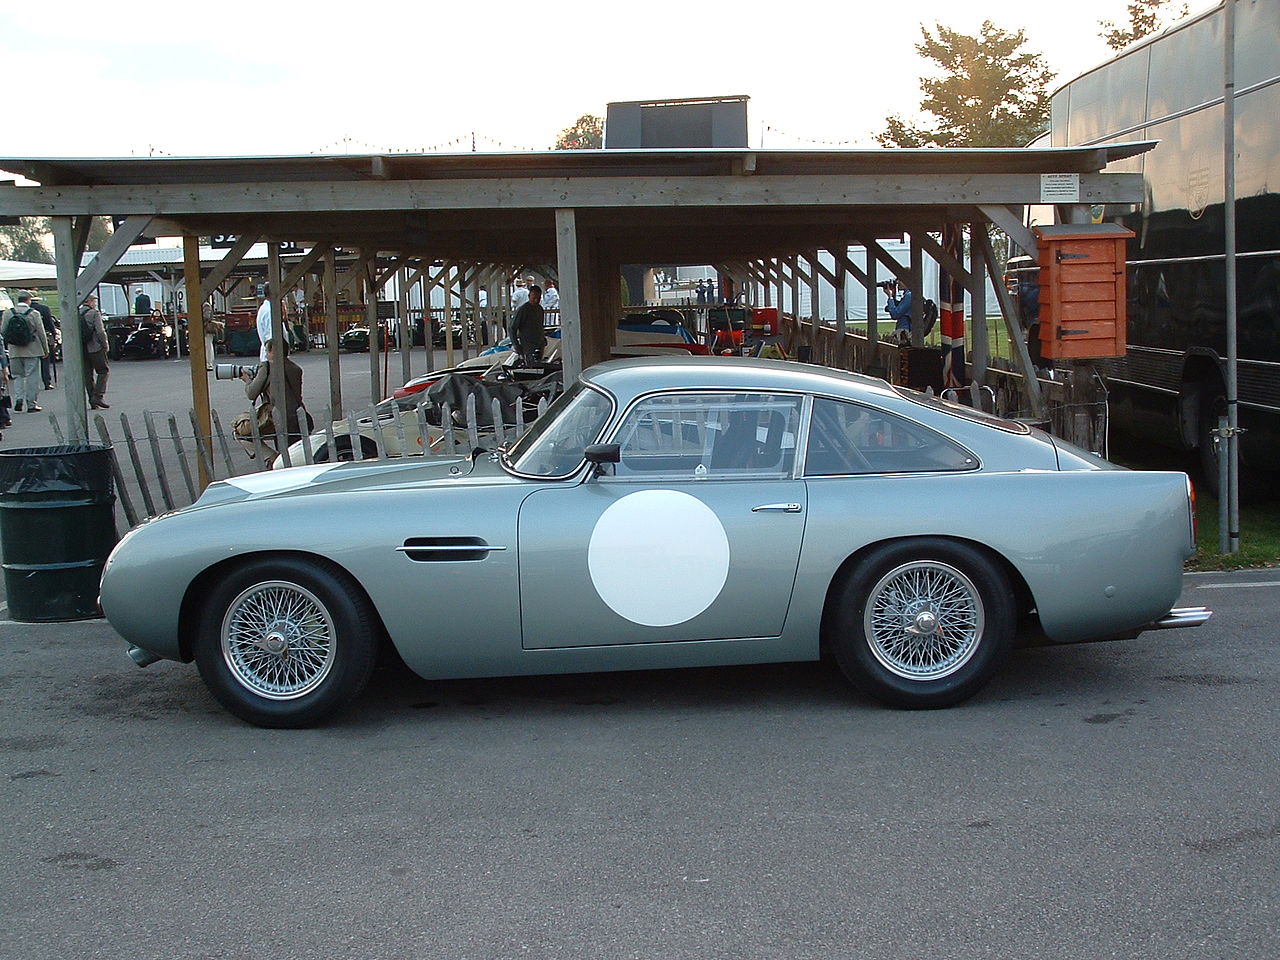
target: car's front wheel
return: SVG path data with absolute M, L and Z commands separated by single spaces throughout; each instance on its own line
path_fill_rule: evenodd
M 896 542 L 879 547 L 845 575 L 833 598 L 836 606 L 828 620 L 827 644 L 850 681 L 866 694 L 891 705 L 908 708 L 930 708 L 950 706 L 970 697 L 985 684 L 1012 643 L 1016 616 L 1009 579 L 997 564 L 980 550 L 962 543 L 928 538 Z
M 194 653 L 203 680 L 220 703 L 239 718 L 263 727 L 303 727 L 316 723 L 354 698 L 367 684 L 377 652 L 373 612 L 361 589 L 345 572 L 322 562 L 292 558 L 263 558 L 242 565 L 220 581 L 206 598 Z

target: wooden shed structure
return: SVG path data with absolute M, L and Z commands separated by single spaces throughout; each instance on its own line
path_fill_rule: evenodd
M 395 269 L 407 269 L 415 281 L 456 283 L 463 289 L 490 288 L 489 304 L 500 302 L 513 271 L 534 268 L 558 277 L 566 382 L 585 366 L 608 358 L 621 308 L 620 267 L 627 264 L 710 264 L 738 280 L 750 301 L 763 302 L 789 285 L 835 283 L 840 317 L 847 273 L 865 285 L 873 305 L 876 259 L 910 285 L 917 286 L 922 256 L 933 257 L 972 291 L 984 291 L 986 272 L 998 272 L 987 238 L 992 223 L 1028 251 L 1036 246 L 1021 216 L 1026 204 L 1058 203 L 1063 222 L 1088 222 L 1092 206 L 1143 202 L 1141 174 L 1103 172 L 1109 163 L 1150 150 L 1150 142 L 1080 148 L 829 151 L 718 149 L 554 151 L 537 153 L 102 159 L 0 158 L 0 166 L 39 184 L 0 188 L 0 215 L 53 217 L 61 314 L 69 317 L 133 241 L 144 235 L 187 237 L 186 289 L 191 328 L 193 393 L 197 410 L 208 402 L 200 307 L 254 242 L 267 241 L 276 299 L 304 274 L 327 264 L 325 286 L 332 312 L 337 287 L 362 284 L 372 320 L 378 288 Z M 65 325 L 70 432 L 87 437 L 78 323 Z M 89 220 L 94 214 L 124 218 L 94 261 L 79 269 Z M 974 257 L 962 264 L 934 239 L 946 224 L 970 225 Z M 217 265 L 200 264 L 196 238 L 231 234 L 239 239 Z M 904 266 L 884 253 L 877 239 L 911 237 L 911 264 Z M 311 249 L 300 260 L 283 267 L 277 251 L 285 240 Z M 344 277 L 335 267 L 334 248 L 358 253 Z M 845 254 L 851 244 L 866 247 L 869 262 L 854 265 Z M 831 251 L 837 270 L 819 264 L 818 250 Z

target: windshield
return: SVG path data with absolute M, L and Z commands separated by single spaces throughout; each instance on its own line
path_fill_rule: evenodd
M 516 472 L 525 475 L 550 478 L 566 477 L 575 472 L 584 459 L 584 448 L 599 438 L 612 410 L 612 401 L 604 394 L 578 383 L 559 397 L 503 457 L 503 462 Z

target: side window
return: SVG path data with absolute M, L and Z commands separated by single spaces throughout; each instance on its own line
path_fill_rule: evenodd
M 620 461 L 613 472 L 615 478 L 782 478 L 791 476 L 795 459 L 801 397 L 758 393 L 682 393 L 661 395 L 643 399 L 628 413 L 615 438 L 620 446 Z
M 967 450 L 941 434 L 900 417 L 848 402 L 817 398 L 814 403 L 806 451 L 805 474 L 811 476 L 913 472 L 959 471 L 975 468 L 978 462 Z

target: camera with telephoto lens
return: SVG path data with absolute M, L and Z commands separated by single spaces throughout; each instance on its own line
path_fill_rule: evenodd
M 254 365 L 227 363 L 216 363 L 214 367 L 215 379 L 220 380 L 227 380 L 238 379 L 242 374 L 246 374 L 252 379 L 258 371 L 258 365 Z
M 897 284 L 897 280 L 887 280 L 879 282 L 879 283 L 876 285 L 887 292 L 896 288 Z

